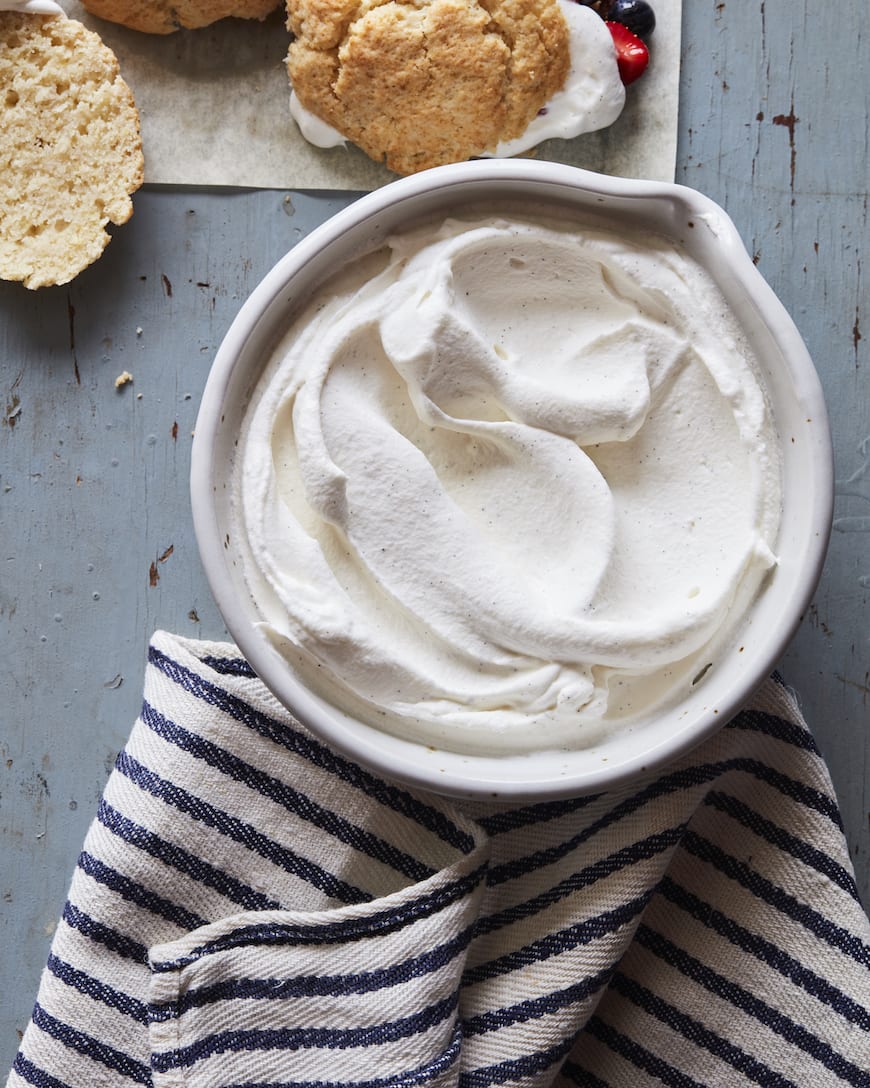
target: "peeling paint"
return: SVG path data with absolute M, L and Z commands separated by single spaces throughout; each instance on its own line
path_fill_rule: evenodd
M 789 114 L 780 114 L 773 117 L 772 123 L 786 128 L 789 135 L 790 161 L 790 187 L 793 195 L 795 186 L 796 158 L 795 129 L 800 120 L 794 113 L 794 102 L 792 98 Z M 794 194 L 791 201 L 794 202 Z
M 72 303 L 71 296 L 68 291 L 67 296 L 67 307 L 69 338 L 69 346 L 73 364 L 73 370 L 76 383 L 81 385 L 81 377 L 76 353 L 75 334 L 75 308 Z
M 7 402 L 4 421 L 10 428 L 14 428 L 21 414 L 22 410 L 21 401 L 17 394 L 12 394 L 9 402 Z

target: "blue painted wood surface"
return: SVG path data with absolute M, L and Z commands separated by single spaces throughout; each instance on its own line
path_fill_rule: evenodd
M 26 1022 L 75 860 L 109 769 L 138 712 L 147 640 L 158 626 L 197 636 L 226 636 L 201 572 L 191 526 L 187 474 L 194 417 L 212 357 L 238 307 L 262 275 L 304 233 L 354 197 L 350 194 L 148 190 L 136 194 L 134 219 L 117 233 L 103 258 L 68 286 L 30 293 L 17 285 L 0 283 L 0 623 L 2 682 L 0 744 L 0 1076 L 7 1070 Z M 795 689 L 832 772 L 864 901 L 870 902 L 868 795 L 870 696 L 870 393 L 863 254 L 867 247 L 868 76 L 861 44 L 865 4 L 844 0 L 834 10 L 807 0 L 762 0 L 746 3 L 685 0 L 678 180 L 702 190 L 726 207 L 761 269 L 794 317 L 820 370 L 832 418 L 838 481 L 834 532 L 822 584 L 781 669 Z M 115 378 L 127 370 L 134 380 L 116 390 Z

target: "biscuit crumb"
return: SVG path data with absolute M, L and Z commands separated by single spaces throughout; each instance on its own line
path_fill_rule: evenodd
M 133 382 L 133 377 L 131 373 L 125 370 L 117 376 L 114 383 L 117 390 L 128 384 Z

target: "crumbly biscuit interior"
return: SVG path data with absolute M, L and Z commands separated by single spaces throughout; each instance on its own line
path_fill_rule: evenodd
M 120 76 L 117 59 L 96 35 L 75 20 L 0 11 L 0 213 L 0 277 L 20 281 L 30 288 L 67 282 L 99 256 L 110 239 L 105 229 L 108 222 L 122 224 L 132 215 L 131 195 L 143 181 L 143 161 L 138 115 L 130 89 Z

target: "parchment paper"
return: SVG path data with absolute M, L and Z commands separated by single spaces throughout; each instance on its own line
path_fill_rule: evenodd
M 205 29 L 149 36 L 88 15 L 77 0 L 58 0 L 68 13 L 95 30 L 116 53 L 141 115 L 146 181 L 158 184 L 303 189 L 373 190 L 396 176 L 352 146 L 325 150 L 312 147 L 301 137 L 289 113 L 289 84 L 284 62 L 289 40 L 281 7 L 264 22 L 225 20 Z M 681 0 L 652 0 L 658 22 L 651 40 L 651 64 L 642 78 L 627 88 L 627 105 L 619 121 L 608 129 L 566 141 L 548 141 L 532 154 L 613 175 L 671 181 L 675 170 L 680 48 Z

